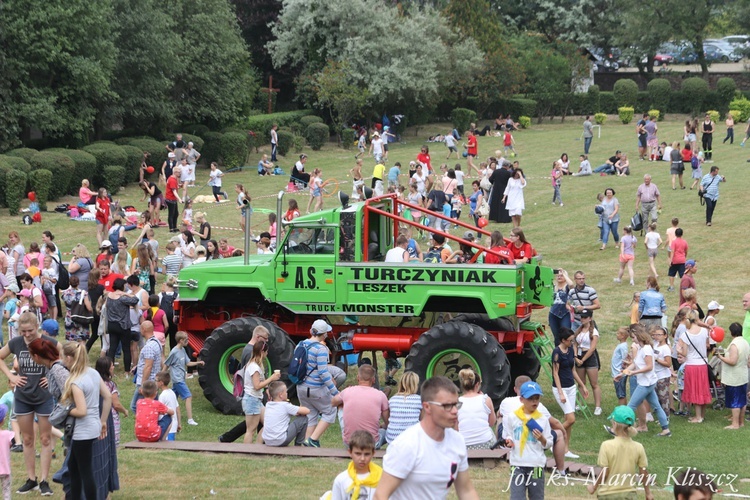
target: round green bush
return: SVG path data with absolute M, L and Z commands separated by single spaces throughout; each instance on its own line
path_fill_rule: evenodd
M 161 167 L 167 158 L 168 152 L 165 144 L 150 137 L 141 137 L 137 138 L 127 138 L 123 144 L 138 148 L 142 152 L 149 152 L 150 156 L 146 164 L 153 166 L 156 171 L 160 171 Z
M 186 134 L 190 134 L 192 136 L 198 136 L 202 137 L 206 133 L 210 131 L 210 129 L 208 126 L 201 124 L 187 124 L 180 127 Z M 195 141 L 193 141 L 195 146 Z
M 323 123 L 312 123 L 305 129 L 305 138 L 312 149 L 316 151 L 320 150 L 325 143 L 329 140 L 329 127 Z
M 731 102 L 734 97 L 736 89 L 736 84 L 733 78 L 723 77 L 717 81 L 716 87 L 717 93 L 719 96 L 721 106 L 724 113 L 728 110 L 729 103 Z
M 120 145 L 130 144 L 131 141 L 139 139 L 144 139 L 157 142 L 161 144 L 164 149 L 167 141 L 161 142 L 150 136 L 123 136 L 114 140 L 115 144 Z
M 742 112 L 738 110 L 733 109 L 728 111 L 728 115 L 731 115 L 735 122 L 735 123 L 739 122 L 742 114 Z
M 519 125 L 522 129 L 526 129 L 530 127 L 531 125 L 531 118 L 527 116 L 520 116 L 519 119 Z
M 102 176 L 103 181 L 102 184 L 107 190 L 110 195 L 115 195 L 124 184 L 126 177 L 126 170 L 124 167 L 112 165 L 107 165 L 103 167 Z
M 200 151 L 203 160 L 208 163 L 219 161 L 220 149 L 222 133 L 218 132 L 209 132 L 203 135 L 204 143 L 203 150 Z
M 664 120 L 665 113 L 668 108 L 671 94 L 671 84 L 667 79 L 661 78 L 656 78 L 648 83 L 647 88 L 651 108 L 661 110 L 659 121 Z
M 39 169 L 31 172 L 28 177 L 31 190 L 35 192 L 38 204 L 42 211 L 47 211 L 47 203 L 50 198 L 50 191 L 52 190 L 53 182 L 53 172 L 45 169 Z
M 323 119 L 317 116 L 313 115 L 307 115 L 309 116 L 304 116 L 300 118 L 299 123 L 302 130 L 306 130 L 308 126 L 314 123 L 323 123 L 324 121 Z
M 93 179 L 96 171 L 96 159 L 93 155 L 82 150 L 75 150 L 59 148 L 54 148 L 46 151 L 58 152 L 67 156 L 74 162 L 75 168 L 68 187 L 68 194 L 77 194 L 83 180 L 86 179 Z
M 14 169 L 10 165 L 1 158 L 0 159 L 0 206 L 4 207 L 7 206 L 5 196 L 6 183 L 6 179 L 7 173 Z
M 228 168 L 243 167 L 248 154 L 247 134 L 238 132 L 228 132 L 221 135 L 219 142 L 219 156 L 221 164 Z
M 31 157 L 38 152 L 38 150 L 29 148 L 17 148 L 19 149 L 14 149 L 5 153 L 5 155 L 23 158 L 26 162 L 30 162 Z
M 294 139 L 294 135 L 291 131 L 277 130 L 278 144 L 278 154 L 285 156 L 291 149 L 293 145 Z
M 21 200 L 26 196 L 27 175 L 22 171 L 13 169 L 6 174 L 5 200 L 11 216 L 15 216 L 19 214 Z
M 28 161 L 23 158 L 19 156 L 14 156 L 6 154 L 4 155 L 0 155 L 1 160 L 2 159 L 15 170 L 19 170 L 27 174 L 31 171 L 31 166 Z
M 189 142 L 193 142 L 193 147 L 200 152 L 204 145 L 204 140 L 202 137 L 192 134 L 184 132 L 178 132 L 167 136 L 164 139 L 165 145 L 174 141 L 176 134 L 181 133 L 183 141 L 187 144 Z
M 702 112 L 704 101 L 709 91 L 708 83 L 703 79 L 699 77 L 691 77 L 683 80 L 681 90 L 683 91 L 685 102 L 689 104 L 692 116 L 697 116 Z
M 136 181 L 139 177 L 139 172 L 142 160 L 143 160 L 143 150 L 137 147 L 130 145 L 122 145 L 121 148 L 126 152 L 128 159 L 125 167 L 126 173 L 125 184 Z
M 634 114 L 634 107 L 619 107 L 618 112 L 619 118 L 623 124 L 628 124 L 632 121 Z
M 295 153 L 298 154 L 302 153 L 306 145 L 306 139 L 301 135 L 295 135 L 294 138 L 293 148 Z
M 451 116 L 451 120 L 454 128 L 458 130 L 461 135 L 463 132 L 469 130 L 470 124 L 477 122 L 477 116 L 475 111 L 464 108 L 456 108 L 452 110 Z
M 127 153 L 118 145 L 100 144 L 94 144 L 82 148 L 87 152 L 93 155 L 96 159 L 96 171 L 93 179 L 92 186 L 101 186 L 104 182 L 104 175 L 103 171 L 105 166 L 109 165 L 114 166 L 119 166 L 124 168 L 127 163 L 128 159 Z
M 594 117 L 596 124 L 601 125 L 602 125 L 606 122 L 607 118 L 607 117 L 606 113 L 595 113 Z
M 707 115 L 708 114 L 713 122 L 717 123 L 720 117 L 720 115 L 719 111 L 713 110 L 705 111 Z
M 32 171 L 43 169 L 49 170 L 53 174 L 54 182 L 49 192 L 49 199 L 56 199 L 67 194 L 70 183 L 75 171 L 75 162 L 68 156 L 59 152 L 52 152 L 45 150 L 34 155 L 31 159 L 30 163 L 32 167 Z
M 595 84 L 590 85 L 587 91 L 587 98 L 589 109 L 594 113 L 598 113 L 601 108 L 601 96 L 600 87 Z
M 637 104 L 638 90 L 638 86 L 635 81 L 628 79 L 621 79 L 616 82 L 613 88 L 613 92 L 617 106 L 620 107 L 633 107 Z

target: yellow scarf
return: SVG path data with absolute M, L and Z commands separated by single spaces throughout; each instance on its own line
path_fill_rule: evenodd
M 151 311 L 152 320 L 154 318 L 155 318 L 157 311 L 158 313 L 159 307 L 157 306 L 155 307 L 150 307 Z
M 528 426 L 526 424 L 531 418 L 538 419 L 542 417 L 542 414 L 536 409 L 531 415 L 527 415 L 524 410 L 523 405 L 516 410 L 514 414 L 521 420 L 523 424 L 520 439 L 519 449 L 519 453 L 522 457 L 524 451 L 525 445 L 530 433 Z
M 382 475 L 382 468 L 379 466 L 371 462 L 369 465 L 370 474 L 362 480 L 358 478 L 355 466 L 352 460 L 350 462 L 347 471 L 349 476 L 352 481 L 352 485 L 347 489 L 347 493 L 351 493 L 351 499 L 355 500 L 359 499 L 360 487 L 365 486 L 373 488 L 377 487 Z

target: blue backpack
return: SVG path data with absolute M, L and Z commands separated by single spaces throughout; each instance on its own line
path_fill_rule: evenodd
M 288 377 L 291 382 L 296 385 L 303 382 L 307 376 L 309 376 L 312 371 L 307 372 L 308 356 L 312 343 L 303 341 L 296 346 L 293 356 L 288 369 Z

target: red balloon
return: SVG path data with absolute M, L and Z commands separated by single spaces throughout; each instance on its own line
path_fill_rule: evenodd
M 481 228 L 482 228 L 486 227 L 489 223 L 488 219 L 484 218 L 485 217 L 480 217 L 477 222 L 478 226 Z
M 155 170 L 153 166 L 147 166 L 146 170 L 148 174 L 152 174 L 154 171 Z
M 34 191 L 28 193 L 28 199 L 33 202 L 36 201 L 36 195 Z
M 720 343 L 724 340 L 725 334 L 725 330 L 722 328 L 718 326 L 715 327 L 710 330 L 710 336 L 715 342 Z

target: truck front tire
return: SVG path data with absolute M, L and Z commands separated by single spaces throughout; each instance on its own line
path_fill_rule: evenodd
M 200 354 L 200 359 L 206 363 L 200 370 L 199 381 L 205 396 L 215 408 L 225 414 L 242 414 L 241 405 L 232 394 L 234 373 L 241 368 L 240 363 L 241 350 L 250 341 L 254 327 L 263 326 L 269 330 L 269 343 L 268 360 L 272 370 L 281 370 L 282 380 L 287 381 L 287 370 L 294 353 L 294 344 L 286 333 L 273 322 L 256 317 L 246 317 L 230 320 L 216 328 L 206 340 Z
M 495 407 L 499 406 L 501 400 L 505 397 L 510 386 L 510 367 L 505 351 L 495 338 L 479 326 L 459 321 L 452 321 L 435 326 L 422 334 L 412 346 L 406 361 L 405 369 L 416 372 L 422 382 L 434 376 L 442 375 L 446 376 L 459 385 L 458 372 L 464 368 L 472 368 L 478 372 L 482 379 L 482 391 L 492 399 Z

